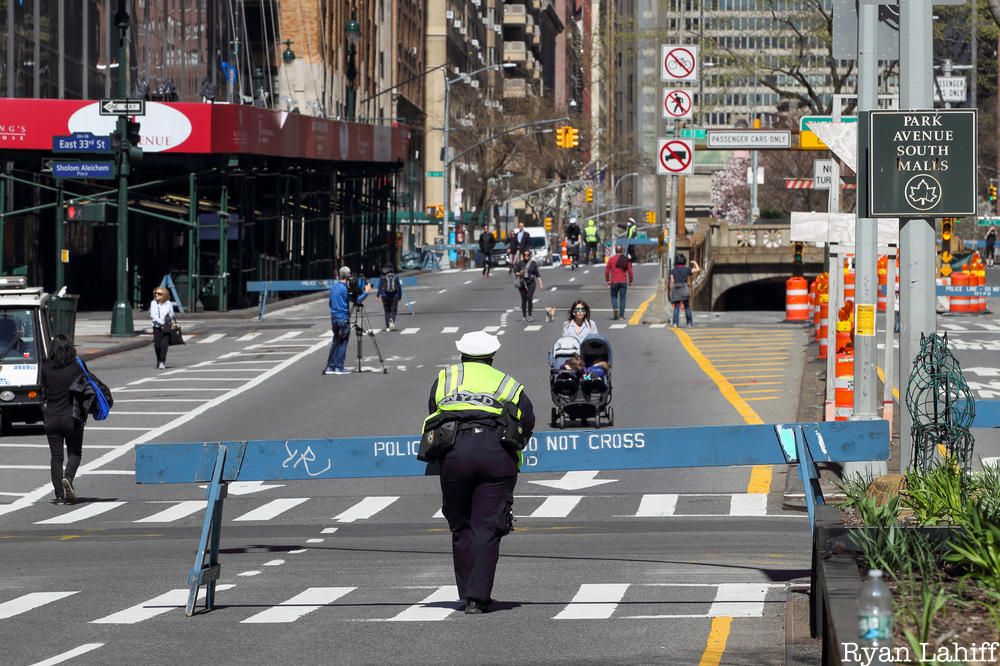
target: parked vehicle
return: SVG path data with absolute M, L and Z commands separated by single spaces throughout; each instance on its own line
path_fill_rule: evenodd
M 12 422 L 38 423 L 42 420 L 41 360 L 47 358 L 51 340 L 48 308 L 50 296 L 40 287 L 28 287 L 24 276 L 0 277 L 0 432 L 4 435 L 10 434 Z

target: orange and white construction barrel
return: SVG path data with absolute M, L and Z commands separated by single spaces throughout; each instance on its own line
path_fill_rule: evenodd
M 834 413 L 836 421 L 845 421 L 850 419 L 853 409 L 854 377 L 854 357 L 853 350 L 849 353 L 837 353 L 836 358 L 834 388 Z
M 808 321 L 809 307 L 808 302 L 809 294 L 808 283 L 803 277 L 793 276 L 786 281 L 786 321 Z

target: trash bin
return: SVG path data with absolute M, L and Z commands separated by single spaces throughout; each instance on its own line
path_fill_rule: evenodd
M 79 295 L 68 294 L 62 297 L 54 296 L 50 297 L 47 303 L 47 314 L 49 322 L 50 334 L 54 336 L 60 334 L 67 336 L 72 344 L 74 341 L 75 327 Z

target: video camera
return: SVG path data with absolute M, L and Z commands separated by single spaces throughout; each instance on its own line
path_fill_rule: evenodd
M 347 286 L 349 300 L 354 306 L 363 307 L 363 300 L 359 300 L 364 293 L 367 279 L 362 276 L 355 276 L 353 275 L 348 279 Z

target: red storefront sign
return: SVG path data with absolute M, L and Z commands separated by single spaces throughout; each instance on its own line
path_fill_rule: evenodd
M 145 116 L 135 118 L 141 125 L 141 147 L 148 153 L 205 154 L 246 154 L 335 161 L 400 162 L 406 160 L 410 131 L 407 127 L 376 126 L 332 120 L 241 105 L 217 104 L 147 102 Z M 98 115 L 98 101 L 0 98 L 0 150 L 33 150 L 51 152 L 53 136 L 82 132 L 106 136 L 114 131 L 116 118 Z

